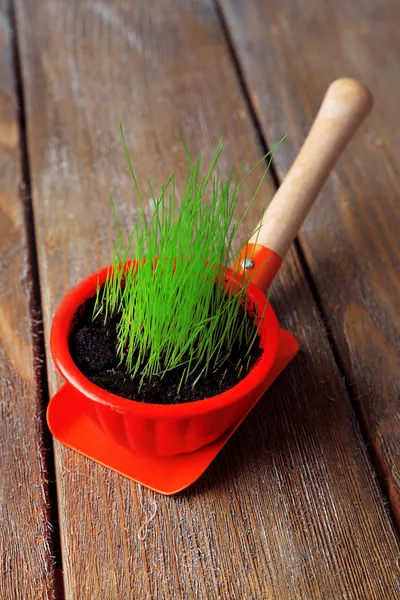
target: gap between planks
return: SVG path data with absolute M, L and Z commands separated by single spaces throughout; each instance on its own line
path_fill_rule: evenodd
M 47 491 L 50 510 L 51 536 L 50 542 L 54 563 L 56 600 L 63 600 L 65 595 L 62 580 L 62 561 L 58 507 L 53 440 L 46 422 L 46 411 L 49 400 L 49 396 L 42 312 L 42 305 L 39 278 L 39 272 L 32 200 L 29 158 L 26 130 L 26 117 L 23 79 L 22 75 L 18 39 L 18 30 L 14 4 L 11 0 L 9 7 L 9 18 L 12 41 L 13 61 L 20 141 L 21 180 L 20 187 L 20 197 L 22 202 L 27 243 L 28 259 L 32 284 L 32 292 L 30 302 L 30 310 L 32 318 L 32 344 L 34 359 L 34 372 L 37 397 L 41 399 L 43 443 L 45 467 L 48 475 Z

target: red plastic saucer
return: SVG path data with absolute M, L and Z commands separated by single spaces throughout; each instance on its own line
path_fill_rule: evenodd
M 166 457 L 135 453 L 130 449 L 117 443 L 100 429 L 91 415 L 89 400 L 74 389 L 70 384 L 66 383 L 52 398 L 47 409 L 47 420 L 52 434 L 58 441 L 97 462 L 123 475 L 148 488 L 165 495 L 176 494 L 195 482 L 205 471 L 258 401 L 257 397 L 240 419 L 214 442 L 190 453 Z M 298 352 L 299 346 L 297 340 L 288 332 L 282 329 L 280 331 L 279 347 L 275 362 L 267 377 L 268 388 Z

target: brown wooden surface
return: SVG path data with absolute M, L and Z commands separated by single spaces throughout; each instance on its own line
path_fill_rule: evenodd
M 349 386 L 383 486 L 388 494 L 399 532 L 400 528 L 400 335 L 399 291 L 400 287 L 400 212 L 399 208 L 400 132 L 398 113 L 398 94 L 400 87 L 400 46 L 399 39 L 400 3 L 390 0 L 342 0 L 329 4 L 322 0 L 271 3 L 266 0 L 220 0 L 263 132 L 269 143 L 274 144 L 285 132 L 289 136 L 274 162 L 280 177 L 284 176 L 305 136 L 329 82 L 343 75 L 357 77 L 370 87 L 375 97 L 375 106 L 372 114 L 334 173 L 302 230 L 300 242 L 321 300 Z
M 23 205 L 20 196 L 21 171 L 18 114 L 13 67 L 12 34 L 7 12 L 7 1 L 0 0 L 0 150 L 0 270 L 1 274 L 0 297 L 0 554 L 0 600 L 33 600 L 53 598 L 53 572 L 50 546 L 51 526 L 49 520 L 46 471 L 43 444 L 43 408 L 35 381 L 33 348 L 33 334 L 36 329 L 31 312 L 32 279 L 30 271 Z
M 393 599 L 399 592 L 398 548 L 341 378 L 332 355 L 319 315 L 296 254 L 292 252 L 274 287 L 273 302 L 282 323 L 298 336 L 303 350 L 242 427 L 203 478 L 188 491 L 176 497 L 162 498 L 99 466 L 56 443 L 55 448 L 66 599 L 131 599 L 170 598 L 277 599 L 344 598 Z M 16 7 L 27 114 L 27 128 L 46 340 L 54 310 L 68 288 L 110 260 L 114 232 L 107 190 L 113 186 L 119 216 L 129 225 L 135 212 L 131 188 L 118 137 L 117 120 L 123 121 L 132 158 L 142 181 L 153 178 L 156 186 L 174 170 L 183 178 L 184 157 L 177 137 L 181 130 L 191 150 L 209 157 L 220 135 L 224 134 L 226 150 L 222 169 L 226 174 L 231 162 L 254 164 L 261 153 L 213 3 L 205 0 L 152 2 L 70 2 L 17 0 Z M 53 394 L 61 383 L 48 356 L 50 390 Z M 271 196 L 271 183 L 265 184 L 261 204 Z M 260 203 L 251 216 L 253 224 L 260 215 Z

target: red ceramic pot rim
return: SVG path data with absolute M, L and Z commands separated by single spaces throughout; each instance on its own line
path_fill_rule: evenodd
M 86 378 L 75 364 L 69 350 L 69 337 L 74 316 L 81 305 L 96 294 L 97 285 L 104 283 L 108 271 L 108 266 L 92 274 L 67 293 L 60 305 L 53 319 L 50 337 L 50 344 L 52 356 L 57 368 L 65 380 L 87 397 L 95 401 L 110 405 L 117 411 L 134 413 L 143 417 L 152 418 L 162 416 L 172 418 L 190 417 L 219 409 L 239 401 L 245 396 L 254 392 L 267 376 L 274 363 L 277 354 L 279 341 L 279 326 L 274 312 L 269 302 L 266 308 L 259 332 L 261 338 L 260 345 L 263 350 L 263 354 L 248 374 L 237 384 L 228 390 L 215 396 L 191 402 L 173 405 L 153 404 L 130 400 L 111 393 L 99 387 Z M 256 285 L 250 283 L 248 297 L 259 309 L 261 314 L 268 299 Z M 229 269 L 228 276 L 232 277 L 233 272 Z

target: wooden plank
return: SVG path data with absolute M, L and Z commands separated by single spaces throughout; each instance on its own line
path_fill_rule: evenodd
M 66 599 L 113 598 L 230 598 L 393 598 L 399 590 L 396 541 L 373 477 L 344 386 L 333 359 L 319 316 L 295 254 L 291 254 L 274 288 L 274 303 L 283 323 L 298 336 L 304 350 L 251 416 L 207 473 L 191 490 L 169 499 L 153 494 L 55 443 Z M 109 186 L 114 188 L 118 214 L 128 224 L 132 220 L 134 205 L 117 129 L 118 118 L 124 123 L 130 152 L 142 182 L 148 177 L 159 183 L 174 170 L 182 180 L 185 161 L 177 137 L 181 130 L 192 151 L 209 157 L 221 133 L 225 136 L 225 161 L 220 167 L 226 174 L 231 162 L 254 164 L 261 153 L 211 0 L 150 2 L 59 2 L 47 0 L 34 4 L 18 0 L 17 8 L 28 119 L 28 132 L 46 336 L 57 304 L 71 285 L 110 260 L 114 232 L 108 199 Z M 250 220 L 254 224 L 272 191 L 269 181 Z M 55 392 L 61 382 L 50 359 L 48 363 L 51 392 Z
M 300 242 L 319 294 L 360 420 L 383 485 L 388 494 L 399 533 L 400 531 L 400 322 L 399 301 L 400 263 L 399 259 L 400 213 L 398 206 L 400 161 L 399 154 L 400 139 L 397 112 L 397 97 L 400 86 L 398 27 L 400 20 L 400 4 L 392 0 L 357 0 L 351 3 L 341 0 L 329 6 L 322 0 L 310 2 L 291 1 L 280 5 L 256 0 L 244 1 L 220 0 L 264 134 L 271 145 L 286 132 L 289 138 L 277 156 L 276 164 L 279 176 L 283 177 L 307 132 L 329 81 L 344 75 L 356 77 L 369 85 L 375 97 L 375 107 L 371 116 L 337 168 L 301 233 Z
M 13 38 L 7 11 L 8 2 L 0 0 L 0 54 L 2 58 L 0 65 L 0 265 L 1 275 L 0 298 L 0 552 L 1 559 L 0 576 L 0 598 L 6 600 L 33 600 L 53 598 L 54 586 L 53 560 L 51 554 L 51 526 L 48 507 L 47 478 L 43 442 L 43 408 L 34 368 L 40 369 L 32 344 L 37 327 L 33 322 L 32 303 L 32 284 L 23 202 L 20 196 L 21 166 L 18 113 L 13 64 Z

